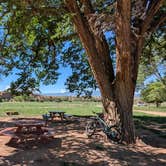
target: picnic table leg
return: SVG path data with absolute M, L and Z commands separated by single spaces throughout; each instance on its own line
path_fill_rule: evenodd
M 37 133 L 42 133 L 43 131 L 41 127 L 42 126 L 37 126 L 36 129 Z
M 18 126 L 16 130 L 16 133 L 20 133 L 22 130 L 22 126 Z
M 45 126 L 48 126 L 48 119 L 46 119 L 45 122 Z
M 64 114 L 62 113 L 60 114 L 61 120 L 62 122 L 64 119 Z
M 51 121 L 53 121 L 54 117 L 53 113 L 50 113 Z
M 17 143 L 19 139 L 17 136 L 15 136 L 11 137 L 11 138 L 7 144 L 10 144 Z

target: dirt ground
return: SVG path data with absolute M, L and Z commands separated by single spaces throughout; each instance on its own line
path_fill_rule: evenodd
M 0 135 L 0 166 L 119 166 L 162 166 L 166 165 L 166 139 L 151 131 L 147 129 L 137 128 L 136 132 L 139 137 L 136 145 L 127 146 L 123 145 L 114 144 L 108 140 L 106 140 L 102 132 L 98 132 L 90 139 L 86 136 L 84 132 L 86 123 L 88 119 L 86 118 L 77 118 L 79 117 L 73 119 L 66 122 L 57 122 L 49 124 L 49 127 L 54 130 L 54 139 L 51 140 L 45 143 L 31 141 L 13 146 L 7 145 L 11 137 Z M 16 119 L 8 118 L 0 118 L 0 131 L 7 127 L 13 127 Z

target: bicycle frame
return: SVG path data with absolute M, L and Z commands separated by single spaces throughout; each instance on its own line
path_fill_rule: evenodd
M 101 128 L 105 131 L 111 127 L 113 126 L 108 126 L 103 119 L 99 117 L 99 115 L 94 112 L 92 112 L 96 114 L 96 120 L 99 124 Z
M 115 142 L 120 142 L 121 140 L 121 135 L 120 131 L 119 126 L 115 124 L 116 125 L 109 125 L 105 122 L 103 118 L 102 118 L 95 112 L 92 113 L 96 114 L 95 119 L 86 125 L 86 132 L 88 136 L 89 137 L 90 137 L 95 133 L 97 126 L 98 125 L 107 136 L 110 139 Z
M 107 126 L 107 125 L 104 120 L 97 115 L 96 114 L 96 119 L 99 123 L 101 127 L 101 125 Z

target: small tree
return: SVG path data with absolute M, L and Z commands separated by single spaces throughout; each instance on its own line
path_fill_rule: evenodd
M 160 107 L 159 106 L 162 102 L 166 101 L 166 89 L 162 83 L 160 82 L 154 82 L 149 84 L 148 84 L 146 88 L 145 89 L 141 91 L 141 96 L 144 101 L 148 103 L 156 103 L 156 107 Z

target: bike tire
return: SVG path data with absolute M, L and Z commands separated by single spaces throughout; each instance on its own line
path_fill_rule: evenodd
M 96 122 L 92 121 L 91 121 L 87 123 L 85 130 L 86 135 L 89 137 L 90 137 L 95 133 L 97 125 L 96 126 Z
M 121 142 L 121 133 L 119 129 L 114 127 L 113 127 L 109 129 L 111 131 L 107 132 L 106 133 L 107 137 L 111 140 L 118 143 Z

